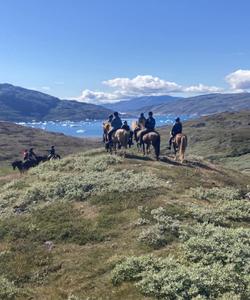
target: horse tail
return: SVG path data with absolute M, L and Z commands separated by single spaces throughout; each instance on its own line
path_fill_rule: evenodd
M 153 144 L 155 151 L 156 159 L 159 160 L 160 150 L 160 144 L 161 140 L 160 138 L 160 134 L 158 134 L 156 138 L 156 139 Z
M 184 135 L 181 137 L 180 148 L 180 158 L 182 162 L 184 159 L 184 154 L 187 147 L 187 137 L 188 136 Z

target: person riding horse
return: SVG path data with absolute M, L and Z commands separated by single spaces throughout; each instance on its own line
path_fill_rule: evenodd
M 103 126 L 106 126 L 104 125 L 109 124 L 111 127 L 111 123 L 113 119 L 113 115 L 112 114 L 110 115 L 109 116 L 107 120 L 103 122 Z M 108 140 L 108 134 L 107 130 L 104 130 L 103 135 L 103 143 L 106 143 Z
M 145 129 L 141 130 L 140 135 L 140 142 L 142 145 L 143 141 L 143 136 L 146 134 L 155 130 L 155 127 L 156 123 L 154 118 L 153 117 L 153 113 L 151 112 L 149 112 L 148 115 L 149 116 L 147 120 L 146 118 L 145 127 Z
M 23 153 L 23 160 L 25 161 L 29 159 L 29 154 L 28 149 L 25 149 Z
M 28 158 L 30 160 L 35 160 L 36 162 L 37 158 L 37 157 L 33 150 L 33 148 L 31 148 L 29 149 Z
M 118 112 L 114 112 L 114 117 L 111 122 L 111 129 L 108 133 L 108 140 L 109 144 L 112 144 L 112 137 L 113 133 L 115 133 L 119 128 L 120 130 L 122 126 L 122 122 L 119 116 Z
M 129 146 L 133 145 L 133 132 L 130 128 L 130 127 L 127 122 L 128 121 L 124 121 L 123 125 L 122 125 L 121 129 L 123 129 L 129 132 L 130 136 L 129 137 Z
M 53 146 L 52 145 L 50 150 L 47 151 L 49 152 L 48 159 L 49 160 L 54 157 L 55 157 L 55 147 Z
M 169 145 L 168 149 L 171 150 L 171 146 L 174 139 L 175 139 L 176 135 L 182 133 L 182 122 L 181 124 L 180 119 L 179 117 L 175 119 L 175 123 L 173 127 L 172 128 L 171 132 L 171 136 L 169 140 Z

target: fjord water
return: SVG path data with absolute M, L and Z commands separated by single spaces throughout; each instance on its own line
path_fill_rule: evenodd
M 102 136 L 102 126 L 103 120 L 84 120 L 86 121 L 74 122 L 70 121 L 56 122 L 52 121 L 36 122 L 27 122 L 29 123 L 20 122 L 17 124 L 23 125 L 34 128 L 39 128 L 48 131 L 53 132 L 62 133 L 66 135 L 78 137 L 98 137 Z M 174 122 L 175 116 L 169 115 L 164 116 L 155 116 L 156 122 L 157 127 L 163 126 L 168 124 L 172 124 Z M 131 126 L 132 121 L 134 121 L 137 119 L 126 119 Z M 182 120 L 186 120 L 190 117 L 186 116 L 180 116 Z

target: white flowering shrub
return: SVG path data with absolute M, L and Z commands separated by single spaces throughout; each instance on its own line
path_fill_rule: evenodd
M 5 277 L 1 276 L 0 277 L 0 299 L 15 299 L 18 292 L 18 290 L 12 282 L 8 281 Z
M 238 222 L 243 221 L 250 222 L 250 202 L 247 200 L 233 200 L 231 201 L 220 201 L 216 203 L 214 207 L 206 207 L 192 206 L 190 210 L 192 215 L 198 222 L 205 223 L 212 223 L 216 225 L 222 225 L 229 226 L 231 223 L 231 221 L 236 221 Z
M 101 154 L 92 156 L 82 155 L 69 157 L 59 161 L 50 161 L 39 166 L 28 173 L 32 176 L 27 176 L 28 188 L 19 190 L 17 183 L 11 190 L 4 189 L 0 197 L 0 212 L 5 213 L 5 206 L 10 203 L 23 209 L 28 210 L 34 207 L 42 206 L 48 203 L 60 200 L 67 201 L 85 201 L 89 196 L 100 195 L 111 193 L 125 193 L 129 191 L 136 191 L 145 190 L 149 187 L 152 189 L 167 186 L 166 181 L 159 179 L 156 175 L 146 172 L 140 172 L 131 170 L 114 168 L 115 165 L 122 163 L 123 158 L 115 156 Z
M 187 259 L 188 260 L 195 263 L 199 262 L 206 266 L 214 263 L 219 263 L 223 265 L 230 265 L 234 270 L 243 274 L 248 274 L 250 271 L 250 230 L 241 228 L 225 228 L 208 224 L 199 224 L 190 228 L 190 232 L 187 232 L 182 235 L 184 254 Z
M 197 187 L 199 188 L 195 188 L 191 189 L 192 196 L 197 199 L 202 200 L 234 200 L 241 199 L 242 197 L 241 191 L 238 189 L 237 189 L 230 187 L 219 187 L 221 188 L 215 187 L 210 189 L 206 189 L 201 187 Z
M 155 248 L 159 248 L 165 245 L 173 239 L 173 237 L 177 237 L 179 233 L 180 223 L 178 220 L 174 219 L 170 216 L 168 216 L 166 211 L 163 207 L 159 207 L 159 208 L 151 210 L 150 216 L 146 216 L 147 211 L 141 209 L 141 212 L 145 217 L 139 219 L 140 223 L 148 224 L 150 223 L 151 225 L 140 233 L 138 240 L 143 243 Z
M 215 263 L 209 266 L 205 266 L 201 264 L 187 265 L 172 258 L 161 259 L 150 256 L 143 256 L 141 257 L 132 257 L 119 263 L 112 272 L 112 280 L 113 284 L 119 284 L 125 281 L 135 281 L 137 286 L 144 295 L 154 297 L 158 299 L 215 299 L 226 293 L 234 293 L 234 295 L 246 295 L 247 291 L 247 282 L 245 278 L 233 271 L 231 265 L 225 266 L 218 263 Z

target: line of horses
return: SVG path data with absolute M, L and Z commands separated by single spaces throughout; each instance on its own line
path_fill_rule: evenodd
M 138 151 L 142 151 L 144 156 L 145 155 L 150 153 L 150 146 L 152 145 L 154 149 L 156 159 L 159 160 L 161 139 L 160 134 L 156 131 L 152 131 L 144 135 L 141 142 L 140 136 L 141 132 L 144 128 L 138 126 L 138 122 L 133 122 L 131 127 L 133 134 L 134 139 L 136 143 Z M 110 131 L 111 127 L 110 123 L 103 123 L 103 139 L 107 152 L 113 153 L 117 153 L 117 149 L 124 148 L 124 155 L 127 148 L 131 146 L 131 142 L 129 142 L 130 138 L 130 132 L 124 129 L 119 129 L 113 133 L 112 138 L 112 144 L 108 140 L 108 132 Z M 175 156 L 176 161 L 177 159 L 177 154 L 179 154 L 179 158 L 182 163 L 184 160 L 185 151 L 187 147 L 187 136 L 181 133 L 176 135 L 173 141 L 173 145 Z
M 23 173 L 32 167 L 34 167 L 38 165 L 42 162 L 45 162 L 49 160 L 57 159 L 61 159 L 60 155 L 56 154 L 54 156 L 50 158 L 46 155 L 42 156 L 35 156 L 37 157 L 33 159 L 29 159 L 24 161 L 19 160 L 15 160 L 15 161 L 11 163 L 13 170 L 18 169 L 20 173 Z

